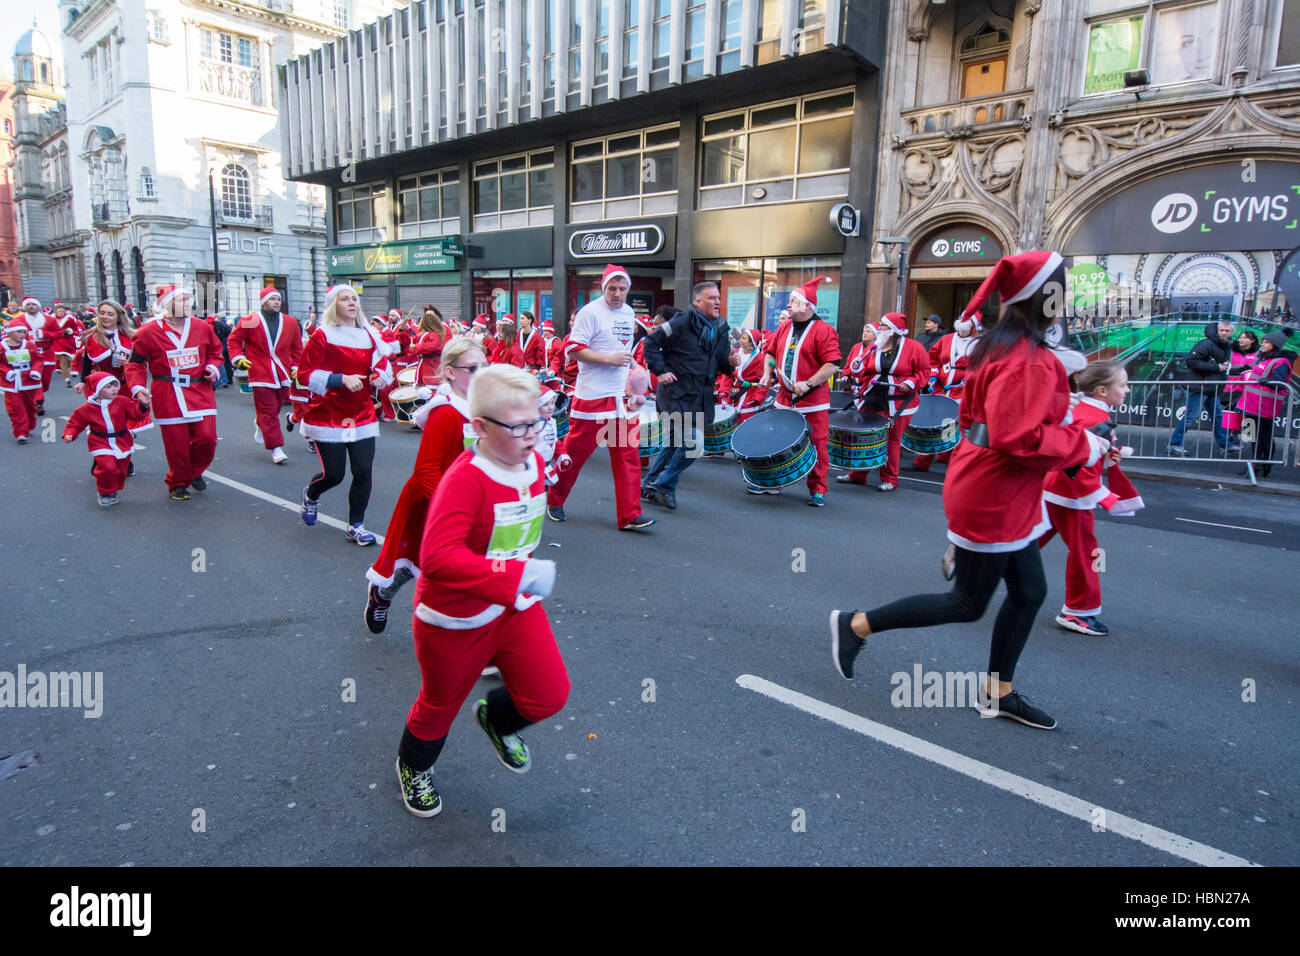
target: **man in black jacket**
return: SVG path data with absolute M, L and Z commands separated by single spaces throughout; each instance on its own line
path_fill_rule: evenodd
M 1215 444 L 1229 452 L 1238 450 L 1239 446 L 1230 444 L 1221 420 L 1221 410 L 1217 401 L 1218 383 L 1226 381 L 1231 358 L 1231 340 L 1233 327 L 1230 321 L 1206 323 L 1205 336 L 1186 357 L 1189 379 L 1206 384 L 1188 386 L 1186 407 L 1171 436 L 1168 450 L 1171 455 L 1185 456 L 1189 454 L 1183 445 L 1184 434 L 1189 422 L 1199 424 L 1202 408 L 1206 407 L 1212 418 Z
M 679 311 L 644 338 L 644 353 L 648 370 L 658 377 L 656 396 L 657 407 L 664 422 L 664 447 L 653 463 L 642 484 L 643 497 L 671 510 L 676 507 L 675 490 L 681 473 L 703 450 L 702 427 L 712 424 L 714 408 L 714 384 L 719 371 L 731 366 L 729 330 L 726 321 L 719 318 L 722 297 L 716 282 L 700 282 L 692 288 L 692 307 L 684 312 Z
M 923 331 L 916 336 L 916 340 L 928 350 L 945 335 L 942 326 L 942 321 L 939 315 L 931 314 L 925 319 Z

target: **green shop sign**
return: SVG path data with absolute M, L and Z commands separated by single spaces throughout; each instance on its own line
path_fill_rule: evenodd
M 459 259 L 465 255 L 465 247 L 457 237 L 443 239 L 410 241 L 330 248 L 327 252 L 329 275 L 350 275 L 348 276 L 414 272 L 452 271 L 459 267 Z
M 1107 271 L 1100 266 L 1093 264 L 1085 264 L 1072 267 L 1068 270 L 1068 280 L 1075 309 L 1083 309 L 1092 307 L 1104 300 L 1109 288 L 1109 279 Z

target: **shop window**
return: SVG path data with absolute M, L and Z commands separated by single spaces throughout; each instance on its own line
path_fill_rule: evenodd
M 785 308 L 794 289 L 817 276 L 828 276 L 832 281 L 819 284 L 817 315 L 834 327 L 837 323 L 841 260 L 837 257 L 797 257 L 701 261 L 695 264 L 695 281 L 718 281 L 722 296 L 722 312 L 732 330 L 760 327 L 770 331 L 777 328 L 780 314 Z
M 853 113 L 853 91 L 836 91 L 704 118 L 701 146 L 700 208 L 713 208 L 847 195 Z
M 1088 20 L 1087 43 L 1082 93 L 1086 96 L 1124 91 L 1124 72 L 1141 69 L 1149 69 L 1152 85 L 1161 86 L 1214 79 L 1221 14 L 1219 0 L 1178 6 L 1168 2 L 1149 2 L 1120 16 Z M 1108 12 L 1121 5 L 1112 0 L 1092 0 L 1089 10 L 1094 15 Z
M 1300 0 L 1284 0 L 1281 11 L 1276 61 L 1276 67 L 1300 66 Z
M 539 324 L 546 319 L 553 319 L 553 272 L 549 269 L 515 269 L 474 272 L 472 277 L 473 287 L 473 315 L 489 314 L 493 321 L 507 313 L 516 316 L 525 311 L 531 312 Z
M 473 163 L 473 223 L 475 231 L 550 225 L 553 221 L 553 185 L 554 163 L 553 151 L 549 149 Z
M 336 191 L 335 210 L 336 243 L 341 244 L 385 241 L 388 237 L 387 206 L 382 185 L 375 184 L 340 189 Z
M 457 234 L 460 230 L 459 173 L 455 167 L 399 179 L 397 204 L 398 218 L 398 239 Z
M 571 193 L 570 222 L 587 222 L 650 215 L 675 213 L 677 207 L 676 188 L 676 168 L 679 127 L 675 124 L 574 143 L 571 147 Z

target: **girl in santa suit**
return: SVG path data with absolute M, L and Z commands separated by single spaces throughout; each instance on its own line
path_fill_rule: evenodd
M 224 357 L 221 343 L 209 324 L 190 315 L 191 294 L 175 285 L 158 287 L 155 305 L 161 316 L 140 328 L 131 339 L 132 353 L 126 368 L 126 381 L 132 397 L 152 411 L 154 422 L 159 426 L 169 469 L 165 478 L 172 500 L 189 500 L 189 486 L 200 492 L 207 490 L 203 473 L 214 458 L 217 442 L 215 384 Z
M 932 346 L 929 353 L 934 381 L 934 392 L 960 402 L 964 380 L 971 354 L 983 329 L 979 314 L 959 320 L 955 325 L 955 331 L 944 336 Z M 913 470 L 928 472 L 935 455 L 922 454 L 914 457 Z M 950 461 L 951 451 L 938 455 L 939 461 L 946 464 Z
M 134 326 L 124 308 L 114 300 L 106 299 L 98 303 L 94 325 L 84 333 L 82 343 L 81 382 L 85 382 L 93 372 L 105 372 L 117 378 L 120 384 L 125 384 L 125 369 L 131 353 L 131 338 L 134 333 Z
M 534 448 L 545 419 L 538 418 L 536 377 L 505 364 L 476 372 L 468 394 L 471 423 L 478 439 L 447 471 L 429 510 L 420 556 L 413 634 L 423 685 L 409 712 L 398 750 L 396 768 L 405 808 L 414 815 L 431 818 L 443 808 L 432 772 L 455 716 L 489 662 L 498 666 L 503 684 L 474 705 L 474 715 L 499 760 L 508 769 L 519 774 L 531 768 L 530 752 L 518 734 L 523 728 L 554 715 L 566 704 L 569 678 L 541 602 L 554 588 L 555 563 L 531 558 L 541 539 L 545 502 L 544 464 Z
M 546 369 L 546 353 L 543 335 L 536 327 L 536 319 L 531 311 L 523 311 L 520 315 L 520 345 L 524 358 L 524 366 L 526 370 L 534 373 Z
M 412 353 L 419 358 L 419 370 L 417 380 L 422 384 L 436 386 L 441 379 L 441 371 L 442 355 L 446 333 L 441 313 L 430 305 L 425 311 L 412 345 Z
M 302 493 L 300 516 L 308 526 L 316 524 L 319 496 L 342 482 L 350 462 L 352 475 L 349 497 L 348 540 L 362 547 L 374 544 L 377 538 L 364 528 L 363 521 L 370 494 L 378 424 L 370 386 L 375 381 L 382 387 L 392 384 L 393 378 L 384 341 L 364 320 L 357 295 L 350 285 L 337 285 L 328 290 L 320 326 L 310 337 L 299 366 L 298 379 L 306 382 L 312 395 L 301 425 L 303 437 L 313 442 L 321 469 Z
M 488 364 L 480 348 L 467 336 L 453 338 L 443 349 L 442 377 L 449 387 L 445 392 L 441 389 L 420 411 L 423 431 L 412 474 L 403 487 L 393 511 L 378 558 L 366 574 L 369 585 L 364 619 L 369 631 L 378 634 L 385 629 L 388 610 L 398 589 L 420 574 L 419 552 L 429 505 L 441 479 L 451 465 L 476 437 L 470 425 L 467 393 L 473 375 Z
M 770 391 L 759 384 L 765 365 L 764 345 L 765 341 L 763 330 L 758 329 L 744 329 L 740 334 L 739 362 L 733 373 L 731 395 L 731 403 L 737 406 L 737 423 L 742 423 L 758 413 Z
M 29 327 L 21 318 L 12 320 L 4 328 L 3 348 L 0 352 L 0 392 L 3 392 L 5 409 L 11 421 L 13 433 L 18 444 L 27 444 L 29 435 L 37 426 L 36 396 L 41 394 L 40 385 L 44 362 L 36 350 L 28 346 Z
M 489 360 L 493 364 L 507 364 L 523 369 L 525 362 L 523 352 L 518 343 L 512 318 L 507 315 L 501 317 L 497 323 L 496 349 Z
M 1071 398 L 1065 363 L 1047 344 L 1046 332 L 1059 318 L 1060 303 L 1064 301 L 1064 259 L 1055 252 L 1032 252 L 1003 258 L 973 297 L 962 317 L 974 315 L 996 288 L 1005 307 L 998 325 L 982 337 L 970 360 L 959 421 L 968 436 L 953 452 L 943 491 L 949 538 L 955 548 L 955 587 L 948 593 L 912 596 L 865 612 L 830 612 L 833 661 L 841 676 L 852 679 L 854 659 L 871 636 L 891 629 L 980 620 L 1001 581 L 1007 584 L 1007 596 L 994 622 L 986 683 L 977 706 L 982 715 L 1007 717 L 1036 728 L 1053 729 L 1057 721 L 1011 689 L 1015 668 L 1047 591 L 1038 540 L 1050 526 L 1041 493 L 1049 471 L 1096 464 L 1110 449 L 1110 443 L 1070 420 Z
M 72 443 L 83 430 L 90 430 L 86 441 L 92 458 L 99 505 L 108 507 L 118 503 L 117 493 L 121 490 L 128 475 L 134 434 L 152 427 L 149 417 L 138 402 L 119 394 L 120 383 L 112 374 L 96 371 L 84 382 L 87 401 L 70 415 L 62 436 L 64 443 Z
M 848 367 L 857 387 L 859 398 L 855 403 L 862 411 L 879 414 L 890 420 L 887 438 L 887 459 L 881 470 L 880 492 L 889 492 L 897 488 L 902 434 L 919 405 L 920 393 L 930 374 L 930 357 L 924 347 L 907 336 L 906 317 L 901 313 L 888 313 L 870 332 L 864 328 L 862 349 Z M 869 470 L 858 470 L 836 477 L 838 483 L 866 484 Z
M 1141 497 L 1119 467 L 1122 450 L 1114 447 L 1103 459 L 1079 470 L 1049 472 L 1043 494 L 1051 527 L 1038 542 L 1043 547 L 1058 533 L 1069 550 L 1066 571 L 1066 601 L 1055 621 L 1062 628 L 1094 636 L 1105 636 L 1109 630 L 1100 620 L 1101 602 L 1100 579 L 1093 565 L 1099 552 L 1093 510 L 1099 505 L 1113 515 L 1130 515 L 1145 507 Z M 1106 431 L 1112 413 L 1129 392 L 1127 374 L 1123 366 L 1109 360 L 1090 363 L 1077 377 L 1079 400 L 1072 410 L 1072 422 L 1083 427 Z

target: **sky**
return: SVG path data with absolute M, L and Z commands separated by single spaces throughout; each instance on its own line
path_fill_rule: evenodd
M 61 61 L 61 46 L 57 0 L 3 0 L 4 14 L 0 18 L 0 76 L 11 79 L 13 75 L 13 49 L 19 37 L 30 28 L 34 16 L 41 30 L 55 47 Z

